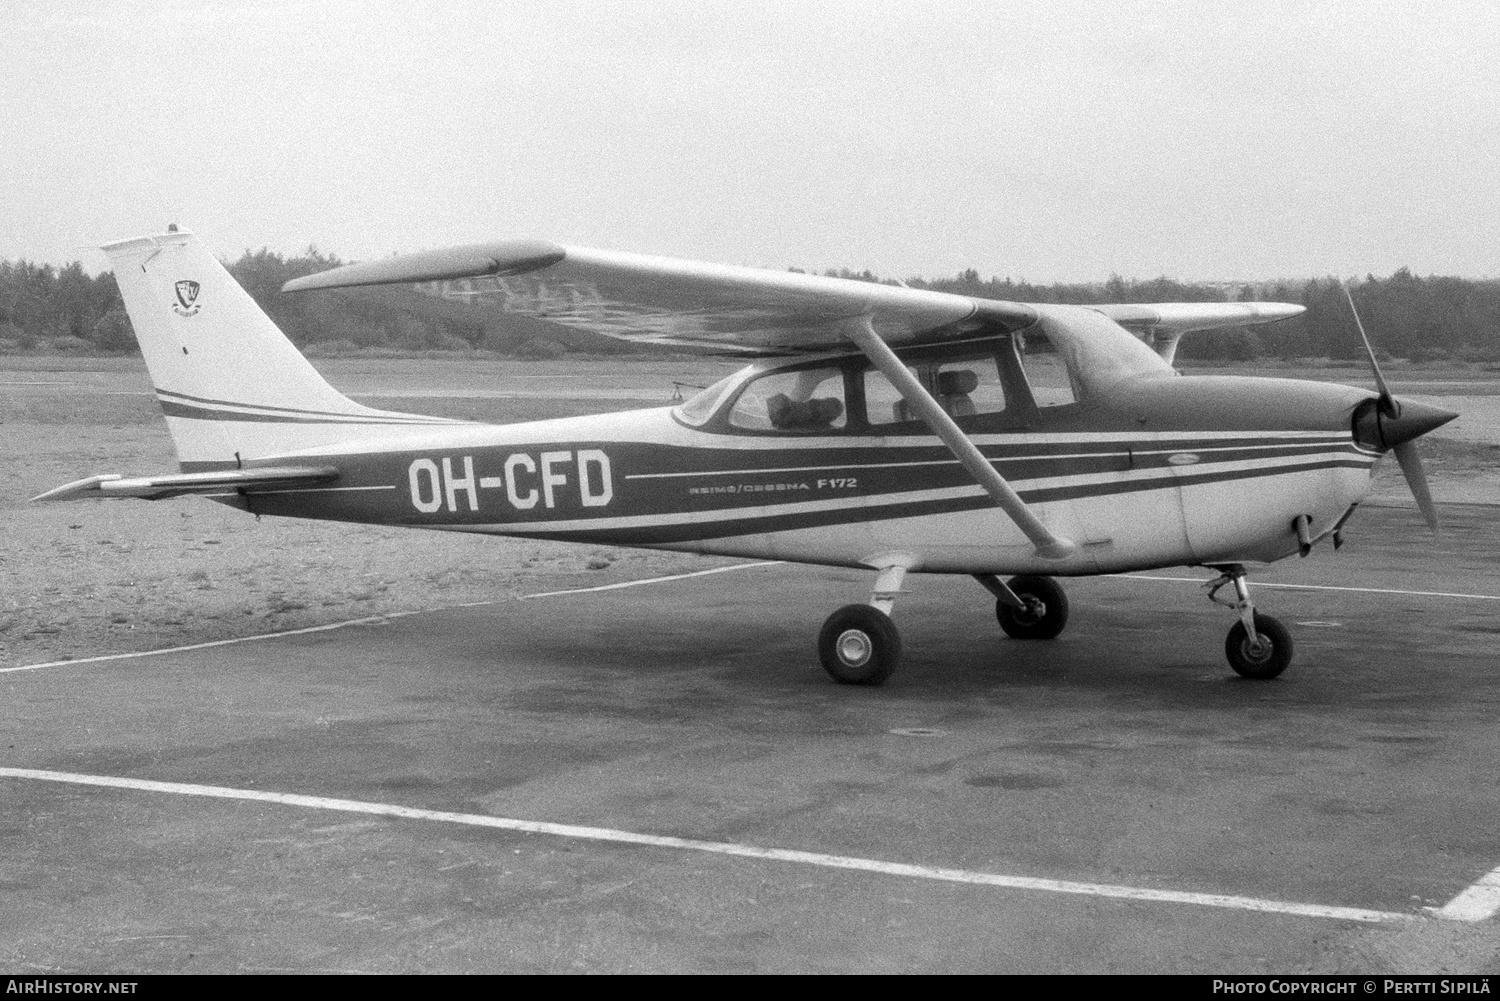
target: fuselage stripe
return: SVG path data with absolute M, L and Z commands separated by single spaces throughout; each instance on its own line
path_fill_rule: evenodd
M 1283 457 L 1327 451 L 1330 445 L 1340 446 L 1340 451 L 1352 451 L 1348 439 L 1335 439 L 1325 442 L 1300 442 L 1293 444 L 1261 445 L 1233 445 L 1187 448 L 1117 449 L 1108 451 L 1025 454 L 985 455 L 994 464 L 1010 462 L 1125 459 L 1133 463 L 1145 457 L 1169 457 L 1188 453 L 1196 457 L 1203 453 L 1263 453 L 1263 457 Z M 816 464 L 807 465 L 627 474 L 623 478 L 627 480 L 679 479 L 712 476 L 737 476 L 930 467 L 950 467 L 960 465 L 956 458 L 875 463 Z M 1229 456 L 1196 460 L 1203 465 L 1226 461 Z M 1144 468 L 1161 468 L 1158 462 Z
M 685 512 L 662 515 L 546 522 L 519 522 L 484 524 L 430 524 L 434 528 L 571 541 L 610 541 L 617 544 L 657 544 L 785 531 L 830 525 L 975 511 L 993 506 L 993 501 L 977 485 L 932 492 L 940 496 L 893 501 L 872 497 L 794 505 L 768 505 L 752 515 L 738 514 L 746 509 L 711 512 Z M 1276 476 L 1342 468 L 1368 470 L 1369 460 L 1337 458 L 1286 465 L 1238 468 L 1129 481 L 1117 480 L 1044 488 L 1018 489 L 1023 500 L 1031 503 L 1064 501 Z
M 159 388 L 155 390 L 159 398 L 170 397 L 175 402 L 185 401 L 191 404 L 199 404 L 209 408 L 241 408 L 237 412 L 253 410 L 310 417 L 323 417 L 352 419 L 361 418 L 387 419 L 393 417 L 440 424 L 468 423 L 450 419 L 423 415 L 381 411 L 362 407 L 358 413 L 326 411 L 204 398 Z
M 339 424 L 365 426 L 395 425 L 402 426 L 449 426 L 463 422 L 416 418 L 405 419 L 397 415 L 389 416 L 367 415 L 317 416 L 299 416 L 291 414 L 268 414 L 228 410 L 218 410 L 179 403 L 168 400 L 160 400 L 160 406 L 165 416 L 214 422 L 221 421 L 284 424 Z

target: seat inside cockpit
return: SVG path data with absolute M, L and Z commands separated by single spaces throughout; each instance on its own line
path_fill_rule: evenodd
M 955 417 L 972 415 L 977 412 L 972 396 L 979 386 L 979 376 L 974 370 L 967 368 L 958 368 L 938 372 L 935 380 L 937 401 L 948 414 Z M 1003 405 L 1003 392 L 1000 399 Z

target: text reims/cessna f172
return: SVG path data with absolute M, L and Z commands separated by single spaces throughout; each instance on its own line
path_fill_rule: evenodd
M 625 339 L 762 358 L 677 406 L 498 426 L 365 408 L 332 389 L 192 234 L 170 232 L 105 246 L 176 446 L 181 472 L 150 477 L 92 476 L 37 498 L 205 495 L 249 512 L 870 568 L 875 575 L 870 601 L 834 611 L 817 640 L 822 665 L 840 682 L 877 685 L 898 665 L 901 639 L 889 616 L 907 573 L 970 574 L 996 597 L 998 622 L 1012 638 L 1054 638 L 1066 625 L 1067 601 L 1055 578 L 1185 565 L 1211 567 L 1236 596 L 1226 652 L 1233 670 L 1252 679 L 1276 677 L 1293 656 L 1288 630 L 1253 607 L 1243 565 L 1279 560 L 1338 534 L 1368 489 L 1375 460 L 1393 449 L 1429 522 L 1436 523 L 1413 440 L 1456 415 L 1392 397 L 1375 367 L 1379 393 L 1340 385 L 1248 377 L 1182 377 L 1171 362 L 1184 332 L 1293 317 L 1302 307 L 1268 302 L 1082 306 L 1020 304 L 848 280 L 519 241 L 462 247 L 349 265 L 287 283 L 286 292 L 401 282 Z

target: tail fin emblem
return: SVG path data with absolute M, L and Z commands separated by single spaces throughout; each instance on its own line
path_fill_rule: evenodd
M 172 307 L 175 312 L 183 316 L 190 316 L 196 314 L 202 307 L 195 304 L 200 290 L 200 283 L 192 280 L 180 280 L 175 283 L 175 293 L 179 304 Z

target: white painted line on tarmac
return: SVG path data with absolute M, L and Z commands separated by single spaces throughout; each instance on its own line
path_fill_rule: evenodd
M 1442 907 L 1430 909 L 1434 916 L 1446 919 L 1473 922 L 1487 920 L 1500 911 L 1500 868 L 1496 868 L 1460 893 Z
M 37 670 L 48 668 L 145 657 L 171 653 L 183 652 L 257 641 L 295 635 L 327 631 L 353 626 L 379 623 L 393 618 L 416 613 L 408 612 L 398 612 L 385 615 L 371 616 L 328 624 L 180 646 L 174 647 L 57 661 L 4 668 L 0 668 L 0 673 L 7 673 Z
M 672 581 L 754 567 L 780 565 L 781 561 L 763 561 L 725 566 L 688 573 L 621 582 L 595 587 L 523 595 L 516 599 L 507 598 L 468 602 L 417 610 L 398 611 L 320 625 L 159 649 L 96 656 L 1 668 L 0 674 L 138 658 L 261 641 L 290 636 L 334 630 L 355 626 L 379 624 L 389 620 L 459 608 L 481 607 L 499 604 L 512 600 L 526 600 L 617 589 Z
M 245 789 L 29 769 L 0 767 L 0 777 L 234 800 L 260 801 L 299 807 L 433 821 L 579 839 L 693 851 L 921 879 L 1057 893 L 1165 903 L 1187 904 L 1318 918 L 1373 923 L 1419 920 L 1417 914 L 1300 903 L 1249 897 L 1068 881 L 925 866 L 803 851 L 636 833 L 629 831 L 422 809 L 390 804 Z
M 1256 582 L 1252 587 L 1270 589 L 1351 592 L 1410 596 L 1435 597 L 1500 601 L 1500 595 L 1424 591 L 1357 587 Z M 1170 582 L 1182 582 L 1207 585 L 1213 578 L 1191 577 L 1173 577 L 1142 574 L 1107 574 L 1102 576 L 1125 579 Z
M 756 567 L 781 565 L 782 561 L 760 561 L 719 567 L 688 573 L 620 582 L 593 587 L 546 592 L 521 596 L 520 600 L 526 600 L 606 591 L 679 580 Z

